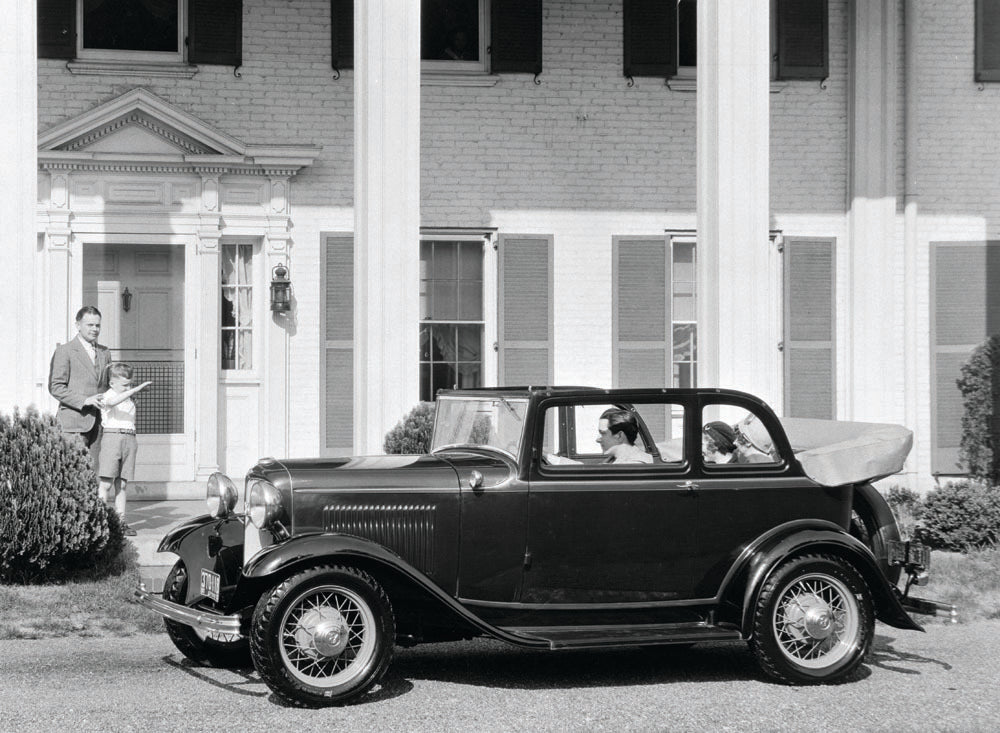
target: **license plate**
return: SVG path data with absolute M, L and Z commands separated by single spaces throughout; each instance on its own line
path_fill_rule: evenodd
M 201 574 L 200 591 L 201 595 L 206 596 L 216 602 L 219 602 L 220 586 L 220 575 L 212 571 L 206 569 L 202 569 Z
M 904 565 L 924 569 L 928 568 L 930 564 L 930 549 L 918 542 L 913 541 L 909 542 L 891 541 L 888 544 L 888 560 L 890 565 Z

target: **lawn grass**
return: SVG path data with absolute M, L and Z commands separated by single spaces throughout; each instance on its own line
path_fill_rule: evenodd
M 910 592 L 916 597 L 923 597 L 954 604 L 957 608 L 959 624 L 979 620 L 1000 618 L 1000 548 L 995 548 L 971 551 L 967 554 L 937 551 L 933 552 L 929 571 L 930 579 L 928 585 L 914 588 Z M 920 616 L 918 623 L 948 622 L 948 618 Z
M 92 637 L 123 636 L 164 631 L 161 616 L 133 602 L 133 592 L 140 579 L 135 549 L 127 543 L 111 574 L 101 580 L 78 580 L 55 584 L 29 585 L 0 585 L 0 639 L 37 639 L 70 636 Z

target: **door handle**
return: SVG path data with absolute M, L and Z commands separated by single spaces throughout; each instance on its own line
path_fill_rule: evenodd
M 686 489 L 690 492 L 695 492 L 699 488 L 698 484 L 688 480 L 680 483 L 680 487 Z

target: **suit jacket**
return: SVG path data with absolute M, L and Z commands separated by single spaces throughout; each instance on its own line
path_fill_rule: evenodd
M 92 361 L 78 338 L 74 338 L 68 342 L 57 346 L 51 361 L 48 386 L 50 394 L 60 402 L 56 415 L 64 432 L 84 433 L 89 431 L 100 418 L 100 410 L 94 406 L 84 406 L 85 399 L 108 389 L 108 366 L 111 361 L 110 349 L 96 343 L 96 364 Z

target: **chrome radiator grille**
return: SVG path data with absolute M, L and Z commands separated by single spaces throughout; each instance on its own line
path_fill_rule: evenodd
M 367 538 L 391 549 L 417 568 L 430 574 L 434 565 L 434 523 L 436 506 L 430 505 L 332 505 L 324 507 L 323 514 L 324 530 L 330 532 L 338 532 Z

